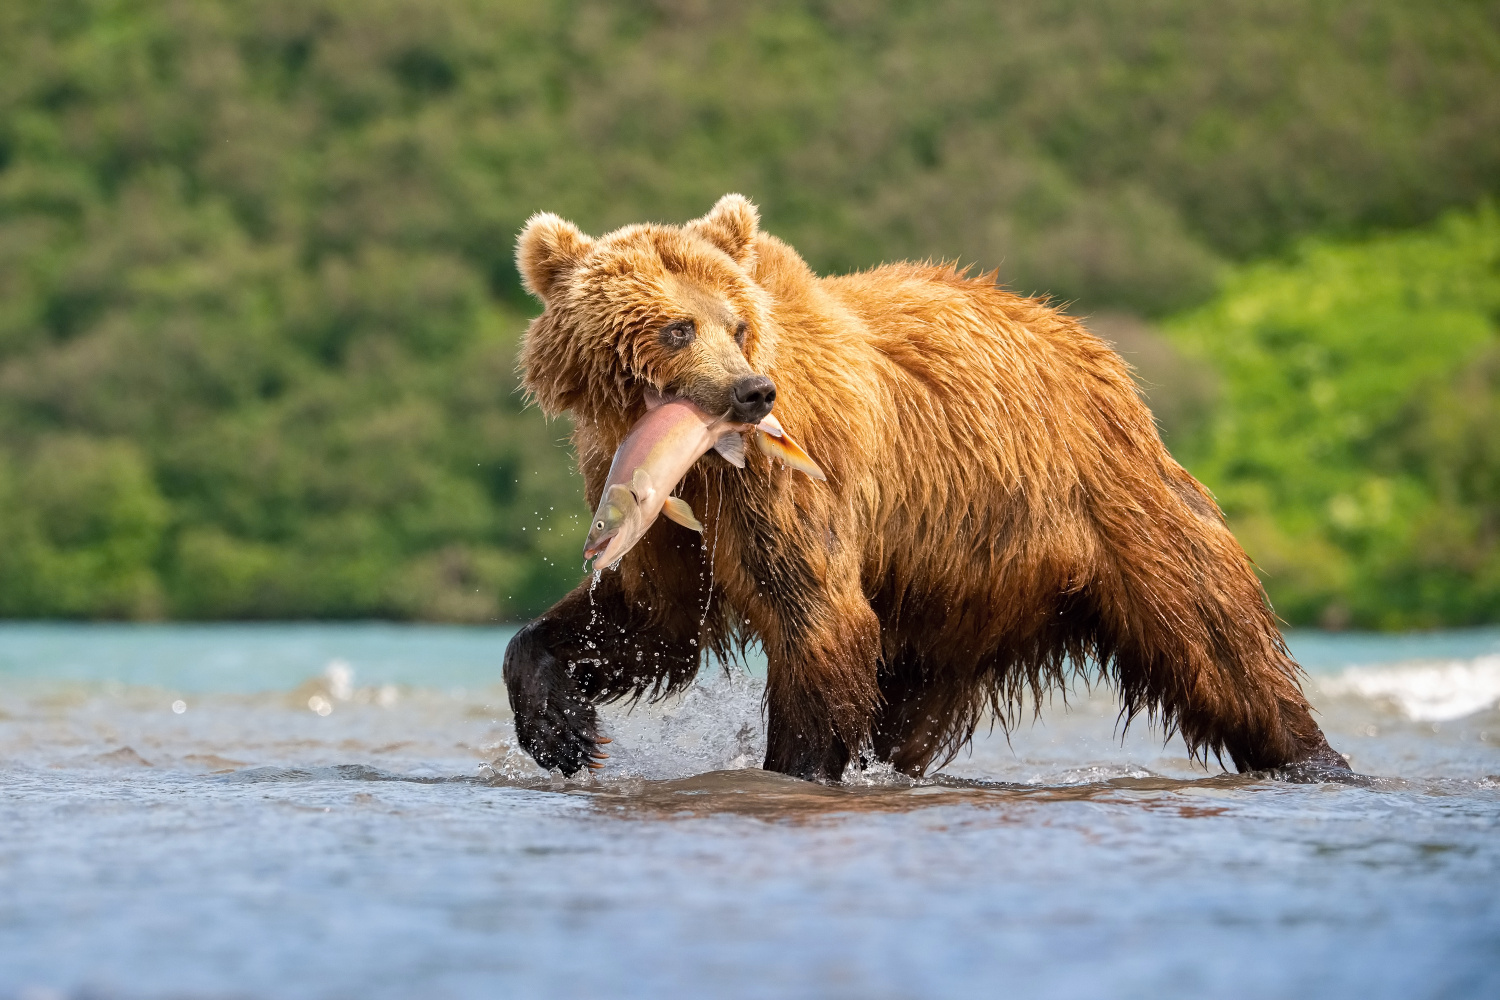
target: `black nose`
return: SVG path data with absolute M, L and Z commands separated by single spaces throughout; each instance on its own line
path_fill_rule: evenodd
M 751 375 L 740 379 L 734 385 L 732 391 L 732 404 L 735 416 L 739 420 L 745 423 L 757 423 L 771 412 L 776 398 L 776 388 L 771 379 L 762 375 Z

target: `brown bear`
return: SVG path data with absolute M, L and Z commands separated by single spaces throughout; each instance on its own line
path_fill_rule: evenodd
M 1013 720 L 1025 693 L 1052 689 L 1085 664 L 1118 685 L 1126 720 L 1143 711 L 1201 756 L 1227 754 L 1239 769 L 1348 770 L 1315 723 L 1258 580 L 1209 493 L 1169 456 L 1121 358 L 1069 315 L 950 266 L 904 263 L 819 279 L 787 244 L 759 231 L 756 208 L 731 194 L 686 226 L 631 225 L 595 240 L 551 213 L 532 217 L 518 239 L 517 260 L 527 286 L 546 306 L 525 335 L 520 362 L 525 387 L 547 415 L 570 413 L 589 506 L 597 505 L 614 451 L 646 408 L 647 390 L 754 423 L 771 410 L 828 475 L 818 483 L 755 452 L 742 470 L 710 452 L 691 469 L 679 490 L 705 525 L 703 538 L 662 518 L 617 568 L 577 588 L 511 640 L 503 667 L 520 743 L 540 765 L 572 774 L 602 758 L 595 705 L 618 698 L 665 695 L 692 682 L 705 651 L 726 655 L 758 641 L 768 659 L 766 768 L 807 779 L 839 780 L 851 760 L 882 760 L 913 776 L 951 761 L 988 714 Z

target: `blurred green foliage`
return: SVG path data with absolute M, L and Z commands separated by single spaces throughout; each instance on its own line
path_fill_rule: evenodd
M 1263 570 L 1276 610 L 1291 622 L 1390 628 L 1500 621 L 1500 214 L 1489 204 L 1474 214 L 1450 214 L 1433 228 L 1348 245 L 1309 239 L 1288 261 L 1250 266 L 1235 273 L 1215 302 L 1167 325 L 1172 340 L 1189 356 L 1206 359 L 1220 375 L 1220 400 L 1211 417 L 1177 446 L 1178 455 L 1218 496 L 1238 537 Z
M 684 220 L 736 189 L 759 202 L 767 225 L 825 271 L 928 255 L 998 266 L 1006 283 L 1121 314 L 1120 331 L 1207 299 L 1225 263 L 1284 252 L 1309 233 L 1351 236 L 1419 223 L 1500 189 L 1500 17 L 1493 3 L 1117 0 L 811 2 L 375 0 L 12 0 L 0 5 L 0 615 L 242 617 L 386 615 L 475 621 L 530 616 L 576 580 L 584 512 L 559 425 L 548 426 L 515 394 L 514 349 L 529 311 L 511 260 L 514 234 L 531 212 L 551 208 L 595 232 L 642 219 Z M 1195 390 L 1152 396 L 1167 422 L 1191 428 L 1216 396 Z M 1433 428 L 1469 418 L 1432 413 Z M 1143 358 L 1165 356 L 1146 334 Z

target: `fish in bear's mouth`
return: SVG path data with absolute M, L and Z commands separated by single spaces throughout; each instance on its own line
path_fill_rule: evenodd
M 647 412 L 636 423 L 616 450 L 584 548 L 585 563 L 592 561 L 595 568 L 613 568 L 628 551 L 635 546 L 660 514 L 699 533 L 704 529 L 686 502 L 671 494 L 691 466 L 711 449 L 737 468 L 745 468 L 745 436 L 751 433 L 764 453 L 819 481 L 827 480 L 817 463 L 788 435 L 771 413 L 754 424 L 733 421 L 731 411 L 715 417 L 684 397 L 667 397 L 649 389 L 646 395 Z

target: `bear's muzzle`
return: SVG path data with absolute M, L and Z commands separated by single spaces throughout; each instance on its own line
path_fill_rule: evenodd
M 771 413 L 776 399 L 776 387 L 771 379 L 763 375 L 749 375 L 739 379 L 734 383 L 731 393 L 731 406 L 735 419 L 740 422 L 750 424 L 757 423 Z

